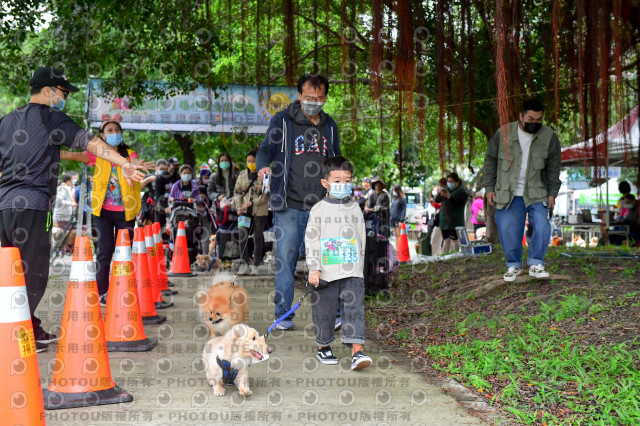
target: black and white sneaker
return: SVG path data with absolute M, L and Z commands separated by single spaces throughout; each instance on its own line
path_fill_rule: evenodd
M 368 356 L 364 355 L 361 351 L 357 351 L 352 357 L 351 369 L 354 370 L 360 370 L 367 367 L 371 365 L 372 361 L 372 359 Z
M 106 307 L 107 301 L 107 293 L 105 293 L 99 296 L 100 307 Z
M 36 341 L 35 344 L 36 348 L 36 352 L 38 353 L 42 352 L 47 351 L 48 347 L 49 346 L 45 343 L 42 343 L 38 341 Z
M 334 327 L 334 331 L 338 331 L 341 328 L 342 324 L 341 317 L 337 317 L 335 321 Z
M 36 342 L 42 344 L 46 344 L 54 342 L 58 340 L 58 336 L 48 333 L 43 329 L 41 328 L 34 332 L 34 337 Z
M 334 365 L 338 364 L 338 359 L 334 356 L 330 346 L 326 346 L 319 349 L 318 349 L 317 353 L 317 357 L 320 361 L 321 363 L 329 365 Z

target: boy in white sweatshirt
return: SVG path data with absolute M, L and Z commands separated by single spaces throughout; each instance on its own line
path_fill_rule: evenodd
M 364 219 L 358 204 L 351 200 L 353 186 L 351 182 L 353 169 L 351 163 L 341 155 L 324 160 L 322 185 L 329 191 L 325 198 L 313 206 L 310 212 L 305 235 L 306 260 L 309 271 L 309 283 L 316 287 L 312 297 L 312 316 L 315 327 L 316 341 L 318 345 L 317 358 L 324 364 L 337 364 L 338 360 L 334 355 L 329 345 L 334 341 L 334 328 L 336 316 L 336 306 L 340 303 L 342 323 L 342 343 L 352 347 L 351 370 L 359 370 L 370 365 L 372 360 L 361 351 L 364 341 L 364 282 L 363 273 L 366 236 Z

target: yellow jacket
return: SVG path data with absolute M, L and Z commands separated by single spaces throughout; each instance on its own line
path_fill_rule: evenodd
M 111 172 L 111 162 L 97 157 L 94 169 L 91 202 L 92 209 L 95 216 L 100 216 L 109 183 Z M 134 181 L 132 187 L 127 183 L 123 175 L 121 167 L 117 166 L 117 173 L 118 179 L 122 193 L 125 212 L 125 221 L 133 220 L 140 211 L 141 207 L 141 184 Z M 127 149 L 129 157 L 134 150 Z

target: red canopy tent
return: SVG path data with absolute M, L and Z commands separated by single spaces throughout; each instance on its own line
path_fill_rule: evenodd
M 639 153 L 639 123 L 638 119 L 640 107 L 636 106 L 628 115 L 608 129 L 607 134 L 608 156 L 608 166 L 625 166 L 636 167 Z M 563 166 L 593 166 L 593 158 L 594 142 L 599 166 L 605 166 L 605 156 L 604 133 L 602 133 L 587 141 L 566 147 L 562 149 L 561 158 Z

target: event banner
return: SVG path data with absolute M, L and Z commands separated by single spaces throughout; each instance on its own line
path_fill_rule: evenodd
M 245 132 L 252 134 L 266 134 L 270 120 L 273 116 L 298 98 L 296 87 L 279 86 L 257 87 L 253 86 L 229 85 L 214 92 L 202 86 L 187 94 L 173 96 L 163 99 L 148 99 L 135 108 L 131 107 L 127 97 L 114 98 L 101 94 L 101 79 L 90 79 L 87 88 L 87 110 L 86 115 L 91 127 L 99 127 L 102 122 L 108 120 L 120 121 L 123 129 L 149 131 L 192 132 L 211 132 L 222 133 Z M 149 83 L 160 85 L 164 83 Z

